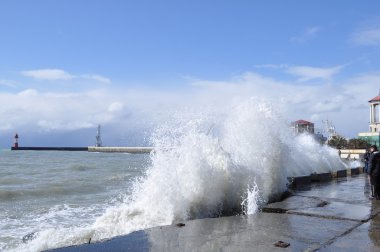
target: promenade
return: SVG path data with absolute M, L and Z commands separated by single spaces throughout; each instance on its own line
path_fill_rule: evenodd
M 380 201 L 369 200 L 369 186 L 365 174 L 340 178 L 324 183 L 316 183 L 294 190 L 291 196 L 282 201 L 270 204 L 264 208 L 262 212 L 251 216 L 238 216 L 192 220 L 183 222 L 184 225 L 175 225 L 157 227 L 135 232 L 125 236 L 118 237 L 102 242 L 64 248 L 53 250 L 66 252 L 73 251 L 206 251 L 329 251 L 380 251 Z M 278 248 L 275 243 L 284 245 Z

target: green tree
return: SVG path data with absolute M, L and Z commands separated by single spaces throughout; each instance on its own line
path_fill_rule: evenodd
M 337 136 L 333 136 L 328 142 L 328 145 L 334 148 L 339 149 L 347 148 L 348 144 L 348 140 L 343 137 L 338 135 Z
M 348 140 L 348 148 L 351 149 L 366 149 L 370 146 L 369 145 L 365 140 L 356 138 L 355 138 Z

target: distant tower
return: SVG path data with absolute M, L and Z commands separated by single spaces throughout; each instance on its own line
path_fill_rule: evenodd
M 13 146 L 16 150 L 19 146 L 18 145 L 18 137 L 19 139 L 17 132 L 16 135 L 14 137 L 14 146 Z
M 101 125 L 98 125 L 97 133 L 96 138 L 96 147 L 102 147 L 101 132 Z

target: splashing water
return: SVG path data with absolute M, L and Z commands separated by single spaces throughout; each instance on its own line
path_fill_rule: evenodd
M 241 204 L 242 208 L 242 212 L 246 215 L 250 215 L 256 213 L 258 209 L 258 203 L 262 202 L 259 196 L 259 191 L 258 187 L 256 183 L 253 183 L 253 185 L 247 189 L 247 195 L 242 197 L 242 202 Z
M 152 144 L 157 149 L 151 154 L 152 164 L 145 177 L 136 181 L 133 188 L 133 193 L 125 198 L 124 202 L 117 206 L 108 208 L 102 216 L 97 219 L 93 225 L 69 230 L 46 230 L 38 233 L 37 238 L 29 242 L 27 247 L 38 250 L 87 242 L 90 237 L 94 241 L 154 226 L 171 224 L 175 221 L 242 213 L 253 214 L 264 204 L 286 190 L 287 177 L 305 175 L 315 172 L 326 172 L 345 168 L 335 150 L 316 143 L 312 136 L 302 135 L 295 137 L 281 116 L 269 103 L 256 99 L 250 99 L 246 101 L 226 109 L 221 113 L 210 112 L 193 117 L 186 115 L 185 119 L 180 116 L 158 128 L 152 136 Z
M 181 220 L 234 214 L 244 212 L 250 214 L 256 211 L 271 198 L 285 191 L 288 176 L 308 175 L 312 172 L 330 171 L 345 168 L 334 149 L 316 143 L 311 136 L 303 135 L 295 138 L 286 124 L 270 104 L 256 99 L 250 99 L 233 107 L 215 121 L 215 115 L 212 122 L 206 120 L 212 116 L 197 117 L 191 120 L 186 116 L 186 121 L 179 119 L 173 123 L 169 123 L 157 129 L 151 141 L 157 149 L 152 156 L 152 165 L 145 180 L 137 184 L 130 201 L 116 209 L 110 210 L 96 222 L 94 226 L 104 228 L 106 233 L 110 232 L 114 235 L 152 226 L 168 224 Z M 109 231 L 107 229 L 111 220 L 117 220 Z M 210 135 L 210 125 L 214 126 Z
M 354 168 L 363 167 L 363 163 L 361 161 L 357 160 L 350 160 L 347 165 L 349 168 Z

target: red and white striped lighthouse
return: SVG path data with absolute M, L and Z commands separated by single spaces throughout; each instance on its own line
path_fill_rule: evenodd
M 19 139 L 17 132 L 14 138 L 14 146 L 13 146 L 16 150 L 18 147 L 18 137 Z

